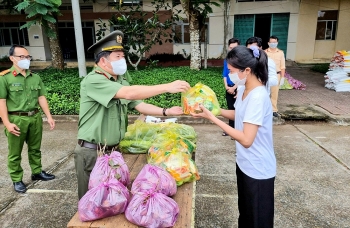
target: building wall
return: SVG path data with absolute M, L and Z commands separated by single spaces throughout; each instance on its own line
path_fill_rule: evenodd
M 297 41 L 295 49 L 295 61 L 303 63 L 324 62 L 329 62 L 336 51 L 345 49 L 346 50 L 350 50 L 350 44 L 348 41 L 348 37 L 350 37 L 350 1 L 346 0 L 333 0 L 329 1 L 323 0 L 302 0 L 300 4 L 300 10 L 297 31 Z M 335 40 L 315 40 L 316 32 L 318 11 L 322 11 L 323 10 L 338 10 L 338 20 L 337 31 Z
M 292 60 L 303 63 L 322 62 L 328 62 L 337 50 L 350 50 L 350 42 L 348 42 L 350 35 L 350 0 L 296 0 L 274 1 L 252 2 L 236 2 L 236 0 L 231 0 L 229 14 L 228 26 L 229 30 L 227 39 L 233 37 L 234 15 L 245 14 L 261 14 L 284 13 L 290 13 L 287 49 L 288 50 L 286 58 Z M 208 58 L 221 58 L 223 51 L 227 46 L 224 42 L 224 32 L 223 3 L 218 7 L 213 7 L 213 13 L 209 14 Z M 319 10 L 338 10 L 339 14 L 337 28 L 336 40 L 315 40 L 316 29 L 317 25 L 317 16 Z M 38 25 L 28 29 L 30 47 L 27 47 L 34 59 L 41 60 L 49 60 L 51 57 L 47 38 L 42 30 Z M 117 11 L 108 5 L 106 0 L 97 0 L 93 5 L 92 9 L 81 10 L 81 17 L 82 21 L 94 21 L 96 31 L 98 29 L 99 17 L 105 22 Z M 160 46 L 156 45 L 146 56 L 155 53 L 184 53 L 184 49 L 187 55 L 190 53 L 190 44 L 175 44 L 167 43 Z M 0 11 L 0 21 L 7 22 L 23 22 L 26 20 L 25 15 L 6 15 L 6 12 Z M 59 17 L 59 21 L 73 21 L 73 16 L 71 11 L 62 11 L 63 15 Z M 0 56 L 8 55 L 8 51 L 9 47 L 0 47 Z M 151 0 L 147 0 L 143 2 L 145 10 L 152 11 L 149 8 Z M 63 4 L 70 5 L 70 0 L 63 0 Z M 91 5 L 91 2 L 85 3 L 81 0 L 80 5 Z M 34 35 L 39 35 L 39 39 L 34 39 Z M 174 8 L 182 9 L 181 4 Z M 186 14 L 181 14 L 182 17 L 186 18 Z M 204 48 L 202 43 L 202 56 Z M 110 32 L 106 30 L 106 35 Z

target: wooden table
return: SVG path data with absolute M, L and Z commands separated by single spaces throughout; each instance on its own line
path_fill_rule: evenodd
M 179 228 L 190 228 L 194 227 L 194 221 L 193 217 L 194 209 L 194 194 L 195 182 L 190 182 L 192 183 L 187 183 L 177 188 L 177 193 L 172 197 L 178 204 L 180 211 L 179 215 L 174 227 Z M 100 227 L 109 228 L 117 228 L 121 227 L 130 228 L 137 228 L 138 226 L 131 223 L 126 219 L 124 213 L 115 216 L 109 217 L 95 221 L 85 222 L 80 221 L 78 211 L 72 218 L 69 222 L 67 226 L 69 228 L 85 228 L 89 227 L 94 228 Z M 132 181 L 134 180 L 143 167 L 147 163 L 145 154 L 140 154 L 136 155 L 132 154 L 123 154 L 124 159 L 129 167 L 130 173 L 130 177 Z

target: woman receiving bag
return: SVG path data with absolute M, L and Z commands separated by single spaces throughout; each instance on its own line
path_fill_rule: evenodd
M 221 110 L 222 116 L 235 121 L 235 128 L 231 127 L 216 117 L 207 109 L 202 105 L 198 106 L 204 111 L 201 113 L 190 113 L 195 117 L 202 117 L 210 120 L 221 128 L 226 133 L 236 140 L 236 169 L 238 196 L 238 201 L 239 217 L 238 221 L 239 227 L 273 227 L 274 209 L 274 183 L 276 172 L 276 160 L 273 147 L 272 120 L 272 105 L 265 86 L 268 80 L 267 57 L 264 51 L 260 50 L 255 46 L 248 48 L 242 46 L 238 46 L 231 50 L 228 54 L 226 59 L 230 73 L 230 78 L 235 84 L 239 85 L 235 106 L 235 110 Z

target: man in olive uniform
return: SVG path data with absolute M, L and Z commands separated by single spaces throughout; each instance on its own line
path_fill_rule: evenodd
M 22 193 L 26 192 L 26 187 L 22 181 L 23 175 L 23 170 L 21 166 L 21 154 L 23 147 L 25 141 L 28 146 L 28 158 L 32 173 L 31 180 L 41 180 L 45 181 L 54 179 L 55 176 L 42 171 L 41 157 L 42 125 L 42 118 L 38 109 L 39 105 L 47 117 L 51 130 L 55 127 L 55 123 L 50 113 L 48 104 L 45 96 L 46 90 L 40 77 L 36 74 L 32 73 L 29 69 L 31 57 L 25 47 L 18 45 L 13 45 L 10 49 L 9 53 L 10 59 L 14 64 L 11 68 L 0 73 L 0 113 L 5 129 L 5 134 L 8 139 L 8 146 L 9 150 L 8 157 L 8 171 L 13 182 L 15 191 Z
M 131 79 L 127 72 L 127 67 L 122 46 L 123 34 L 121 31 L 114 31 L 90 47 L 88 51 L 94 53 L 96 66 L 81 82 L 80 99 L 80 105 L 78 139 L 78 144 L 75 149 L 75 164 L 78 181 L 78 192 L 79 200 L 88 190 L 88 185 L 90 174 L 95 164 L 97 157 L 97 150 L 106 144 L 106 151 L 110 152 L 113 148 L 117 148 L 118 144 L 123 138 L 126 131 L 127 123 L 127 113 L 128 109 L 135 109 L 143 114 L 150 115 L 161 115 L 166 116 L 183 114 L 181 107 L 162 108 L 142 102 L 141 99 L 145 99 L 163 93 L 174 93 L 187 91 L 190 87 L 187 82 L 178 80 L 170 83 L 151 86 L 129 85 Z

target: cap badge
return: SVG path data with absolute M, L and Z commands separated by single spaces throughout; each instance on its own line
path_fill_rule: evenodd
M 117 34 L 116 39 L 117 43 L 122 43 L 122 39 L 123 40 L 122 36 L 118 35 Z

